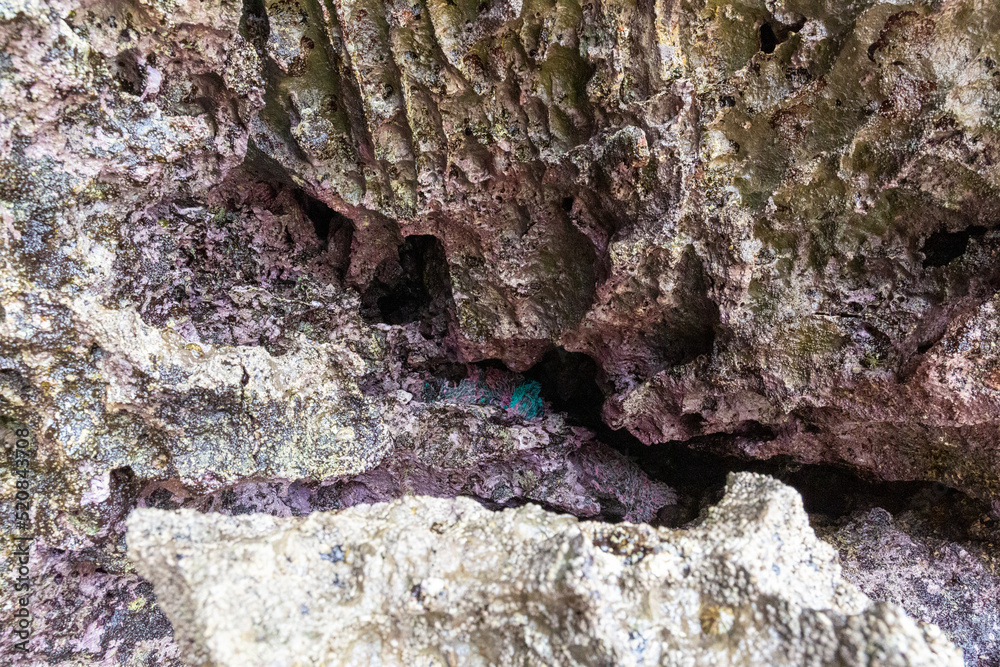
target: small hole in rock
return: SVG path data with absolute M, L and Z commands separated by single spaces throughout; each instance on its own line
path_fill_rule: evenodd
M 125 92 L 134 95 L 141 95 L 144 89 L 146 76 L 145 69 L 140 67 L 138 61 L 138 51 L 134 49 L 128 49 L 119 53 L 116 59 L 116 71 L 114 76 L 120 87 Z
M 783 23 L 776 21 L 765 21 L 758 29 L 759 50 L 764 53 L 769 54 L 773 53 L 778 45 L 785 42 L 789 37 L 791 33 L 800 32 L 806 23 L 805 16 L 799 16 L 793 23 L 789 24 Z
M 779 42 L 776 36 L 773 28 L 770 23 L 764 22 L 759 29 L 759 39 L 760 51 L 767 54 L 771 54 L 775 51 L 776 47 Z
M 602 426 L 601 413 L 604 400 L 604 395 L 598 383 L 598 365 L 588 356 L 581 353 L 574 353 L 559 347 L 547 353 L 536 365 L 522 374 L 528 379 L 539 383 L 542 395 L 552 406 L 555 411 L 566 413 L 570 423 L 597 429 Z
M 331 236 L 345 227 L 352 228 L 351 221 L 345 216 L 335 211 L 323 202 L 308 195 L 302 191 L 298 191 L 296 197 L 302 210 L 312 223 L 317 239 L 323 242 L 328 242 Z

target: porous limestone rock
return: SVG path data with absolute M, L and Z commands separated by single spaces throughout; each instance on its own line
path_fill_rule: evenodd
M 300 0 L 263 2 L 250 39 L 275 66 L 266 71 L 272 96 L 251 127 L 252 142 L 315 195 L 359 223 L 349 280 L 364 285 L 379 260 L 392 263 L 391 252 L 373 250 L 395 234 L 434 234 L 443 243 L 454 298 L 456 347 L 466 359 L 496 358 L 524 370 L 555 345 L 593 356 L 603 370 L 606 421 L 652 443 L 755 430 L 756 437 L 729 447 L 755 457 L 789 453 L 807 462 L 842 461 L 892 479 L 935 479 L 991 500 L 998 498 L 997 389 L 986 375 L 970 386 L 953 374 L 926 385 L 935 364 L 995 366 L 997 353 L 983 347 L 973 361 L 942 338 L 988 311 L 1000 284 L 1000 131 L 1000 7 L 990 0 L 743 0 L 406 4 L 344 0 L 322 8 Z
M 606 425 L 628 429 L 646 443 L 680 441 L 748 456 L 845 463 L 889 479 L 936 480 L 1000 505 L 1000 350 L 996 346 L 1000 280 L 1000 6 L 992 0 L 590 0 L 398 1 L 314 0 L 0 0 L 0 425 L 25 424 L 33 441 L 34 525 L 40 550 L 113 551 L 121 536 L 118 514 L 147 491 L 170 487 L 186 503 L 254 485 L 336 490 L 335 504 L 389 497 L 407 489 L 406 470 L 427 474 L 442 495 L 474 492 L 502 504 L 532 499 L 586 516 L 607 516 L 611 498 L 629 518 L 647 517 L 666 492 L 617 458 L 611 467 L 622 483 L 654 490 L 642 502 L 559 455 L 591 452 L 572 436 L 496 405 L 458 410 L 453 451 L 420 425 L 448 411 L 421 387 L 457 380 L 456 364 L 484 362 L 524 371 L 559 347 L 596 362 Z M 14 480 L 7 458 L 0 465 L 0 501 L 13 500 Z M 528 432 L 531 446 L 498 455 L 499 447 Z
M 70 662 L 77 665 L 107 666 L 119 664 L 174 667 L 181 658 L 171 627 L 148 591 L 149 583 L 137 577 L 124 558 L 123 520 L 133 506 L 166 508 L 187 507 L 219 514 L 265 513 L 281 517 L 393 499 L 412 492 L 453 498 L 456 494 L 472 495 L 492 507 L 516 506 L 529 500 L 582 517 L 654 521 L 661 509 L 674 505 L 677 496 L 667 485 L 649 479 L 637 464 L 598 441 L 585 429 L 567 425 L 562 415 L 548 412 L 530 420 L 495 405 L 468 404 L 460 394 L 444 400 L 418 401 L 405 393 L 384 416 L 395 442 L 392 454 L 376 467 L 358 475 L 344 475 L 318 480 L 273 477 L 227 484 L 214 491 L 176 476 L 149 482 L 127 468 L 118 468 L 83 493 L 83 508 L 59 512 L 51 507 L 59 492 L 43 475 L 30 474 L 38 516 L 48 521 L 37 524 L 30 564 L 37 592 L 31 600 L 37 623 L 28 656 L 13 649 L 11 618 L 17 606 L 16 596 L 0 596 L 0 663 L 19 667 Z M 16 438 L 0 428 L 0 452 L 8 455 Z M 72 551 L 54 547 L 66 533 L 75 537 Z M 13 497 L 17 477 L 3 475 L 4 489 Z
M 105 499 L 113 470 L 131 468 L 141 475 L 161 476 L 177 464 L 179 473 L 208 483 L 249 472 L 303 469 L 293 454 L 320 431 L 327 450 L 353 451 L 330 468 L 339 471 L 359 470 L 379 459 L 377 408 L 361 400 L 347 359 L 331 364 L 326 349 L 311 349 L 278 364 L 260 349 L 213 350 L 177 333 L 184 321 L 157 327 L 144 324 L 136 310 L 103 303 L 118 279 L 115 262 L 122 236 L 150 205 L 176 202 L 216 186 L 244 160 L 248 137 L 244 118 L 261 106 L 260 62 L 238 33 L 243 7 L 232 1 L 105 3 L 3 1 L 0 5 L 0 396 L 4 424 L 26 424 L 37 451 L 32 472 L 36 500 L 32 516 L 37 534 L 64 548 L 82 548 L 108 527 L 95 508 Z M 13 479 L 4 465 L 0 489 L 5 501 L 12 497 Z M 356 438 L 337 440 L 327 427 L 353 428 Z M 325 385 L 300 391 L 311 376 Z M 274 452 L 283 434 L 291 446 Z M 10 513 L 4 512 L 1 525 L 9 527 Z M 301 395 L 290 401 L 285 388 Z
M 444 500 L 411 496 L 392 502 L 288 519 L 259 515 L 226 518 L 189 511 L 136 510 L 128 520 L 127 546 L 139 572 L 149 579 L 174 626 L 186 660 L 195 665 L 484 665 L 962 665 L 961 655 L 934 626 L 919 626 L 893 604 L 873 603 L 842 579 L 834 550 L 814 537 L 796 491 L 762 475 L 738 474 L 730 478 L 725 496 L 698 527 L 685 531 L 657 530 L 644 525 L 587 523 L 529 506 L 494 513 L 467 499 Z

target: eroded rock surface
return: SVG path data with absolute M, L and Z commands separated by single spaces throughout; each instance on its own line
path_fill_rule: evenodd
M 319 482 L 278 480 L 241 483 L 210 494 L 201 494 L 174 479 L 150 483 L 139 493 L 138 506 L 171 509 L 181 507 L 231 514 L 262 512 L 278 516 L 303 515 L 313 511 L 345 508 L 362 503 L 383 502 L 411 494 L 450 498 L 461 495 L 473 497 L 495 508 L 529 501 L 579 517 L 638 522 L 654 522 L 660 512 L 677 502 L 677 494 L 666 484 L 650 479 L 636 463 L 596 440 L 584 429 L 567 426 L 559 414 L 525 424 L 498 414 L 495 409 L 444 404 L 400 413 L 390 424 L 399 436 L 391 457 L 376 468 L 359 475 L 333 478 Z
M 0 0 L 0 421 L 30 429 L 37 569 L 100 563 L 111 578 L 133 576 L 121 559 L 122 516 L 137 504 L 297 514 L 420 493 L 475 496 L 493 508 L 533 501 L 586 518 L 650 520 L 677 497 L 594 436 L 601 424 L 556 414 L 576 409 L 650 443 L 698 443 L 757 459 L 783 454 L 805 463 L 840 462 L 890 480 L 938 480 L 1000 507 L 1000 382 L 996 316 L 1000 283 L 1000 5 L 990 0 L 796 0 L 395 2 L 391 0 L 121 0 Z M 557 390 L 541 397 L 529 379 L 555 354 L 587 357 L 598 387 L 581 406 L 555 395 L 580 379 L 556 368 Z M 108 642 L 55 640 L 35 644 L 46 662 L 115 660 Z M 4 440 L 0 499 L 14 500 L 11 449 Z M 503 391 L 476 378 L 500 371 Z
M 922 493 L 910 507 L 894 514 L 880 507 L 856 513 L 837 522 L 817 529 L 818 534 L 837 548 L 845 577 L 872 598 L 901 605 L 911 617 L 937 625 L 963 650 L 967 666 L 984 667 L 1000 663 L 1000 556 L 1000 532 L 995 521 L 967 502 L 946 502 L 949 494 L 938 491 Z M 967 534 L 959 527 L 968 527 Z
M 608 398 L 605 419 L 651 443 L 762 426 L 761 435 L 743 449 L 755 457 L 787 452 L 808 462 L 843 460 L 891 479 L 931 478 L 992 499 L 997 496 L 997 395 L 988 371 L 970 380 L 939 374 L 937 368 L 993 367 L 997 353 L 952 346 L 949 337 L 981 320 L 995 297 L 998 199 L 998 77 L 1000 12 L 995 3 L 972 0 L 843 3 L 814 0 L 706 2 L 406 5 L 339 2 L 333 12 L 303 3 L 265 3 L 256 38 L 276 64 L 267 83 L 278 91 L 253 126 L 252 141 L 336 209 L 365 221 L 356 247 L 371 246 L 390 220 L 402 234 L 435 234 L 443 243 L 456 304 L 456 344 L 466 358 L 494 357 L 524 370 L 555 344 L 590 355 L 601 364 Z M 362 283 L 378 252 L 353 259 L 349 275 Z
M 12 644 L 20 639 L 4 634 L 0 660 L 12 667 L 39 667 L 45 665 L 61 665 L 78 667 L 185 667 L 171 624 L 157 602 L 151 583 L 132 572 L 122 573 L 122 564 L 94 550 L 82 553 L 36 548 L 32 554 L 31 569 L 35 585 L 32 608 L 35 613 L 31 651 L 26 653 L 15 650 Z M 5 609 L 5 629 L 10 626 Z
M 466 499 L 444 500 L 412 496 L 397 501 L 285 520 L 260 515 L 226 518 L 189 511 L 137 510 L 128 521 L 129 556 L 155 587 L 187 658 L 195 665 L 283 665 L 297 663 L 397 665 L 649 665 L 660 664 L 805 665 L 962 665 L 961 656 L 934 626 L 919 626 L 892 604 L 873 603 L 841 578 L 834 550 L 814 537 L 796 491 L 762 475 L 742 474 L 731 477 L 726 495 L 701 525 L 688 531 L 657 530 L 643 525 L 586 523 L 530 506 L 493 513 Z
M 998 403 L 992 321 L 997 284 L 999 8 L 986 0 L 844 3 L 821 0 L 731 2 L 412 4 L 298 1 L 94 5 L 57 1 L 2 4 L 2 201 L 4 410 L 35 428 L 42 453 L 72 489 L 125 464 L 145 478 L 175 474 L 205 483 L 271 475 L 319 477 L 370 470 L 392 447 L 380 418 L 387 396 L 363 391 L 364 379 L 384 374 L 385 349 L 373 323 L 397 326 L 434 311 L 421 333 L 450 362 L 496 359 L 524 371 L 557 346 L 591 356 L 600 367 L 605 421 L 653 443 L 756 428 L 757 436 L 730 445 L 754 457 L 788 453 L 806 462 L 844 461 L 891 479 L 936 479 L 992 501 L 998 497 Z M 411 265 L 437 277 L 416 290 Z
M 214 491 L 175 476 L 148 482 L 129 469 L 117 469 L 84 493 L 82 506 L 54 508 L 53 487 L 34 486 L 36 515 L 47 520 L 36 527 L 29 567 L 35 582 L 31 609 L 37 616 L 28 654 L 13 649 L 12 621 L 18 598 L 9 587 L 0 599 L 0 662 L 17 666 L 72 663 L 97 667 L 121 664 L 169 667 L 178 666 L 183 656 L 174 640 L 173 629 L 160 610 L 148 582 L 138 577 L 124 558 L 124 518 L 133 507 L 187 508 L 229 516 L 260 512 L 279 517 L 299 516 L 419 493 L 450 497 L 465 493 L 492 507 L 515 506 L 530 501 L 579 516 L 615 520 L 651 521 L 675 504 L 678 496 L 668 485 L 650 479 L 635 463 L 595 439 L 588 430 L 568 425 L 562 415 L 547 412 L 527 420 L 518 414 L 520 403 L 506 409 L 490 404 L 470 404 L 457 382 L 445 398 L 418 402 L 404 392 L 384 418 L 395 436 L 393 455 L 373 469 L 358 475 L 337 476 L 320 480 L 271 478 L 225 485 Z M 12 433 L 2 431 L 5 455 L 11 453 Z M 12 493 L 18 478 L 10 474 L 4 478 Z M 514 374 L 498 374 L 509 385 L 517 385 Z M 31 474 L 31 483 L 46 482 L 44 475 Z M 69 551 L 64 538 L 74 538 Z

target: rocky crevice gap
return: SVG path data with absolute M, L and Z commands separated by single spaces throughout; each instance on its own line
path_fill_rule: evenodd
M 945 630 L 976 667 L 1000 664 L 998 560 L 1000 501 L 1000 170 L 1000 5 L 969 0 L 915 3 L 757 0 L 698 3 L 565 2 L 413 3 L 294 0 L 80 3 L 48 0 L 0 8 L 0 426 L 26 425 L 35 443 L 35 568 L 43 617 L 35 647 L 42 663 L 178 665 L 182 656 L 153 593 L 126 558 L 125 520 L 136 507 L 288 517 L 417 495 L 472 497 L 491 510 L 537 504 L 553 512 L 602 521 L 601 549 L 622 522 L 691 528 L 704 519 L 731 471 L 763 472 L 798 489 L 817 533 L 838 548 L 847 580 Z M 0 501 L 16 499 L 12 439 L 4 435 Z M 728 625 L 714 602 L 692 627 L 714 636 Z M 1 599 L 0 626 L 10 628 L 11 602 Z
M 548 457 L 466 459 L 448 466 L 447 455 L 395 452 L 390 462 L 360 475 L 323 480 L 251 479 L 207 492 L 173 477 L 142 483 L 128 466 L 111 472 L 108 508 L 117 523 L 136 507 L 167 509 L 190 508 L 229 515 L 263 512 L 278 516 L 296 516 L 396 498 L 408 493 L 471 497 L 492 510 L 536 503 L 550 510 L 613 523 L 628 519 L 674 528 L 695 526 L 720 498 L 729 472 L 748 471 L 767 474 L 799 490 L 817 532 L 842 550 L 848 577 L 877 599 L 889 599 L 949 631 L 954 640 L 982 653 L 984 665 L 1000 654 L 996 643 L 986 639 L 994 616 L 983 611 L 984 600 L 999 590 L 992 547 L 1000 533 L 987 505 L 937 482 L 884 482 L 844 465 L 804 464 L 787 455 L 761 460 L 732 456 L 732 451 L 749 450 L 778 438 L 775 428 L 749 420 L 733 431 L 648 446 L 624 429 L 612 430 L 603 417 L 604 404 L 613 387 L 597 362 L 585 354 L 554 346 L 532 367 L 516 373 L 497 358 L 468 363 L 453 339 L 457 318 L 445 248 L 436 235 L 407 235 L 357 289 L 355 299 L 364 322 L 383 331 L 401 359 L 395 371 L 407 403 L 428 405 L 425 418 L 441 419 L 457 406 L 459 415 L 499 424 L 532 424 L 556 415 L 560 436 L 579 439 L 564 452 L 575 475 L 589 466 L 617 468 L 610 478 L 591 479 L 589 507 L 549 501 L 547 492 L 531 496 L 531 484 L 544 486 L 554 460 Z M 233 294 L 266 291 L 262 312 L 285 314 L 271 331 L 316 334 L 315 301 L 306 310 L 284 310 L 275 303 L 302 303 L 301 292 L 310 280 L 314 296 L 347 280 L 356 223 L 282 178 L 260 182 L 251 172 L 205 201 L 183 200 L 151 209 L 134 229 L 144 251 L 119 254 L 119 264 L 155 260 L 138 272 L 120 272 L 144 282 L 120 287 L 118 294 L 134 300 L 147 323 L 156 326 L 183 311 L 190 324 L 189 341 L 260 343 L 279 356 L 289 344 L 259 328 L 247 338 L 236 325 L 227 334 L 209 333 L 242 305 Z M 158 638 L 161 664 L 172 664 L 178 653 L 147 582 L 102 564 L 107 556 L 52 550 L 44 576 L 62 591 L 72 591 L 77 578 L 108 592 L 105 597 L 147 601 L 113 636 L 127 653 L 131 637 Z M 712 352 L 718 309 L 697 305 L 696 329 L 665 353 L 675 367 Z M 872 534 L 899 541 L 933 561 L 934 579 L 899 576 L 898 564 L 879 560 Z M 925 246 L 926 265 L 942 266 L 963 253 L 974 230 L 930 236 Z M 662 486 L 640 498 L 615 492 L 627 477 L 629 484 Z M 361 386 L 365 394 L 379 396 L 385 379 L 382 375 Z M 696 278 L 693 295 L 706 293 Z M 199 276 L 198 265 L 217 267 Z M 475 478 L 494 474 L 493 484 Z M 802 429 L 814 429 L 803 415 Z M 488 430 L 472 437 L 496 437 Z M 442 437 L 431 429 L 423 437 Z M 231 271 L 217 268 L 230 261 Z
M 555 348 L 524 373 L 515 373 L 495 359 L 466 365 L 453 360 L 436 366 L 430 380 L 424 380 L 422 401 L 450 400 L 485 405 L 490 401 L 474 395 L 456 395 L 463 382 L 480 385 L 487 372 L 508 376 L 514 384 L 537 384 L 538 414 L 560 413 L 566 423 L 592 432 L 596 441 L 620 453 L 650 480 L 667 485 L 675 493 L 659 499 L 670 502 L 643 519 L 655 526 L 682 528 L 700 524 L 706 510 L 720 501 L 729 473 L 752 472 L 769 475 L 797 489 L 816 532 L 839 549 L 847 578 L 875 599 L 895 602 L 923 621 L 936 623 L 967 651 L 979 654 L 969 664 L 988 665 L 1000 657 L 1000 644 L 990 638 L 1000 617 L 991 601 L 1000 591 L 1000 566 L 994 546 L 1000 539 L 1000 525 L 987 504 L 937 482 L 886 482 L 843 465 L 804 464 L 787 455 L 761 460 L 731 456 L 732 441 L 765 442 L 776 437 L 770 428 L 750 422 L 735 432 L 649 446 L 624 430 L 611 430 L 600 417 L 605 397 L 597 364 L 585 355 Z M 529 499 L 519 496 L 502 499 L 434 485 L 432 478 L 447 471 L 428 469 L 424 487 L 398 485 L 398 467 L 370 475 L 322 482 L 259 480 L 201 495 L 169 480 L 131 490 L 130 506 L 172 509 L 186 507 L 232 515 L 261 511 L 279 516 L 294 516 L 316 511 L 344 509 L 358 503 L 384 501 L 408 492 L 470 496 L 491 510 L 523 506 Z M 440 243 L 427 235 L 402 244 L 393 282 L 376 281 L 363 298 L 371 307 L 372 319 L 391 325 L 416 323 L 426 336 L 431 304 L 446 304 Z M 599 493 L 599 512 L 584 517 L 615 523 L 624 520 L 629 509 L 612 494 Z M 567 510 L 537 497 L 529 501 L 560 513 Z M 920 571 L 914 571 L 909 559 L 923 559 Z

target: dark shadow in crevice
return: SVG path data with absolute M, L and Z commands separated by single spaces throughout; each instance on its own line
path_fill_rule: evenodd
M 250 141 L 248 144 L 247 155 L 243 168 L 250 177 L 271 187 L 274 198 L 281 189 L 289 192 L 295 203 L 311 224 L 322 251 L 333 250 L 328 260 L 335 265 L 339 277 L 343 279 L 349 268 L 354 231 L 354 222 L 348 217 L 335 210 L 323 201 L 312 196 L 291 179 L 282 165 Z
M 114 76 L 122 91 L 132 95 L 138 96 L 143 93 L 146 82 L 146 69 L 139 64 L 140 58 L 140 51 L 135 48 L 129 48 L 118 53 L 115 61 Z
M 264 0 L 244 0 L 239 30 L 240 35 L 253 45 L 262 53 L 266 51 L 266 45 L 270 32 L 269 22 L 266 11 Z
M 407 236 L 398 248 L 398 257 L 387 260 L 380 265 L 373 280 L 362 295 L 362 315 L 368 323 L 383 323 L 393 325 L 401 325 L 413 322 L 421 322 L 421 333 L 427 336 L 444 336 L 447 331 L 446 320 L 449 313 L 454 309 L 448 265 L 444 248 L 440 240 L 432 235 Z
M 847 465 L 827 464 L 802 464 L 789 455 L 759 460 L 724 453 L 736 450 L 736 440 L 744 444 L 769 442 L 780 435 L 771 426 L 748 419 L 730 432 L 647 446 L 625 429 L 613 430 L 601 418 L 604 396 L 599 366 L 587 355 L 569 352 L 560 347 L 546 354 L 538 364 L 523 373 L 524 379 L 539 383 L 546 409 L 564 413 L 569 424 L 588 428 L 595 432 L 598 440 L 630 458 L 651 478 L 666 483 L 679 493 L 679 503 L 661 509 L 657 524 L 672 527 L 691 525 L 701 520 L 705 510 L 721 501 L 728 474 L 732 472 L 751 472 L 769 475 L 796 489 L 802 496 L 805 508 L 814 522 L 831 523 L 863 510 L 880 507 L 895 515 L 931 498 L 954 504 L 957 511 L 980 503 L 960 492 L 935 482 L 889 482 Z M 807 421 L 803 428 L 810 433 L 819 431 L 822 427 Z M 476 366 L 506 368 L 498 362 L 490 360 Z M 615 512 L 608 508 L 602 514 L 607 521 Z M 956 527 L 955 539 L 962 538 L 962 527 Z
M 791 33 L 800 31 L 805 26 L 805 18 L 801 17 L 792 24 L 785 24 L 775 19 L 767 20 L 763 21 L 758 28 L 758 41 L 759 51 L 766 54 L 773 54 L 778 45 L 787 41 Z
M 346 248 L 350 248 L 351 240 L 353 236 L 353 224 L 350 219 L 334 210 L 323 202 L 310 196 L 300 189 L 295 192 L 295 198 L 300 207 L 313 226 L 317 239 L 324 244 L 324 250 L 328 247 L 331 239 L 337 239 L 339 243 L 346 243 Z
M 769 475 L 796 489 L 802 496 L 805 509 L 814 522 L 833 522 L 860 511 L 880 507 L 895 515 L 912 507 L 915 499 L 932 496 L 949 502 L 967 504 L 974 501 L 961 492 L 935 482 L 888 482 L 846 466 L 830 464 L 801 464 L 789 456 L 778 456 L 762 461 L 717 453 L 725 446 L 725 441 L 737 438 L 767 440 L 774 437 L 767 427 L 751 422 L 744 426 L 741 433 L 704 436 L 685 442 L 671 442 L 648 446 L 624 430 L 600 433 L 600 439 L 631 458 L 652 478 L 664 482 L 679 492 L 680 501 L 676 505 L 664 508 L 658 518 L 661 525 L 678 528 L 699 521 L 704 511 L 721 500 L 729 472 L 751 472 Z
M 567 416 L 567 422 L 573 425 L 582 426 L 597 430 L 602 426 L 601 413 L 604 400 L 604 394 L 598 382 L 599 368 L 596 362 L 585 354 L 568 352 L 561 346 L 548 353 L 534 366 L 523 373 L 525 378 L 539 383 L 543 399 L 550 405 L 552 410 L 563 413 Z
M 965 254 L 968 248 L 969 240 L 974 237 L 978 238 L 984 235 L 988 229 L 981 226 L 972 226 L 957 232 L 937 231 L 929 236 L 921 247 L 921 252 L 924 256 L 923 264 L 924 268 L 944 266 Z
M 677 300 L 680 305 L 668 309 L 659 324 L 654 326 L 645 337 L 657 365 L 646 369 L 645 373 L 651 375 L 670 367 L 688 364 L 699 357 L 713 352 L 721 320 L 719 308 L 710 296 L 710 280 L 701 261 L 693 247 L 689 246 L 681 258 L 677 271 L 682 278 L 677 290 Z
M 759 50 L 764 53 L 769 54 L 773 53 L 778 43 L 778 40 L 772 27 L 769 22 L 764 22 L 760 27 L 758 32 L 759 40 Z
M 113 469 L 109 474 L 108 487 L 109 492 L 107 498 L 101 503 L 103 512 L 108 519 L 109 523 L 116 523 L 125 519 L 136 505 L 137 499 L 141 486 L 141 482 L 135 474 L 131 467 L 126 466 Z

